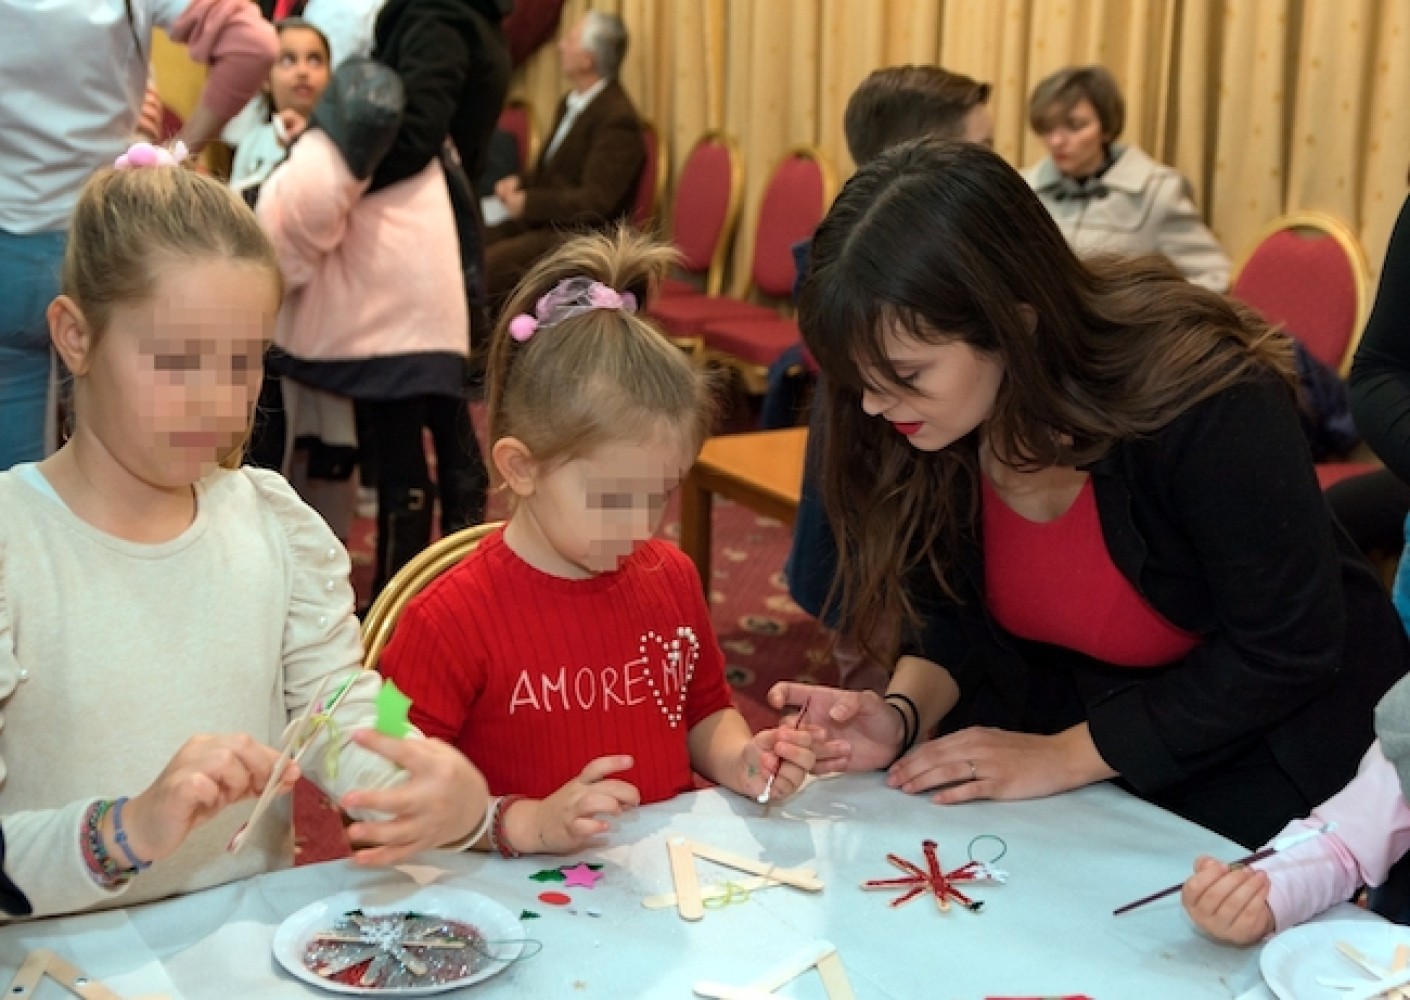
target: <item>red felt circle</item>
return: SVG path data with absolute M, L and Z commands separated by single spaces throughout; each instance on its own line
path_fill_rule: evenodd
M 553 891 L 546 891 L 539 894 L 538 898 L 543 904 L 558 906 L 566 906 L 572 902 L 571 897 L 565 893 Z

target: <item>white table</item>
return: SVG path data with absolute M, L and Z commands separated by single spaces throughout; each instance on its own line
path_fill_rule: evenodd
M 573 859 L 531 858 L 510 861 L 478 855 L 434 854 L 423 860 L 451 871 L 442 882 L 488 894 L 515 913 L 528 908 L 542 917 L 524 922 L 528 936 L 543 942 L 543 952 L 476 986 L 443 995 L 484 998 L 686 998 L 697 979 L 745 984 L 821 938 L 837 945 L 857 997 L 940 1000 L 1084 993 L 1098 1000 L 1182 1000 L 1262 996 L 1256 950 L 1222 947 L 1196 935 L 1174 896 L 1115 919 L 1112 908 L 1186 877 L 1195 854 L 1239 857 L 1240 847 L 1104 784 L 1030 803 L 976 803 L 946 808 L 886 788 L 877 774 L 814 781 L 791 802 L 767 810 L 729 793 L 701 792 L 641 809 L 622 821 L 607 844 Z M 0 989 L 32 948 L 51 948 L 126 998 L 165 993 L 174 1000 L 325 996 L 285 974 L 270 956 L 273 933 L 284 918 L 313 901 L 346 889 L 409 880 L 398 871 L 366 871 L 338 861 L 288 870 L 182 898 L 115 911 L 0 927 Z M 776 886 L 687 924 L 672 910 L 645 910 L 641 898 L 673 889 L 665 841 L 676 835 L 787 867 L 815 867 L 827 888 L 819 895 Z M 889 893 L 860 891 L 861 880 L 898 875 L 883 858 L 889 852 L 921 862 L 921 840 L 936 839 L 946 870 L 966 860 L 967 845 L 978 834 L 997 834 L 1008 843 L 1009 885 L 972 887 L 985 910 L 939 912 L 929 896 L 892 910 Z M 603 862 L 605 878 L 592 890 L 568 888 L 576 914 L 537 901 L 547 886 L 526 876 L 574 859 Z M 825 996 L 816 974 L 795 980 L 780 993 L 797 999 Z M 697 865 L 702 884 L 725 880 L 732 874 L 703 861 Z M 52 982 L 39 990 L 36 1000 L 67 996 Z M 1347 905 L 1331 915 L 1343 919 L 1363 912 Z

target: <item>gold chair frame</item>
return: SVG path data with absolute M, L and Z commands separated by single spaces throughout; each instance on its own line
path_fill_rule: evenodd
M 1363 249 L 1351 228 L 1331 214 L 1309 210 L 1289 213 L 1272 220 L 1258 236 L 1240 263 L 1235 275 L 1234 284 L 1250 260 L 1267 239 L 1284 230 L 1315 232 L 1335 240 L 1351 264 L 1356 298 L 1354 324 L 1343 356 L 1338 367 L 1339 374 L 1344 378 L 1348 377 L 1371 307 L 1370 269 Z
M 783 163 L 797 156 L 817 164 L 822 182 L 823 211 L 825 215 L 836 194 L 838 184 L 836 171 L 820 150 L 813 145 L 803 144 L 792 147 L 777 160 L 769 176 L 771 180 Z M 767 389 L 768 367 L 738 358 L 725 352 L 711 350 L 707 348 L 705 352 L 706 362 L 720 365 L 738 373 L 747 392 L 752 395 L 763 395 Z M 783 317 L 793 316 L 795 312 L 794 304 L 790 302 L 779 311 Z
M 381 654 L 390 640 L 397 623 L 407 604 L 429 584 L 468 555 L 487 535 L 501 527 L 504 522 L 491 522 L 468 527 L 437 540 L 416 556 L 396 573 L 373 603 L 362 624 L 361 632 L 364 650 L 364 669 L 376 669 Z

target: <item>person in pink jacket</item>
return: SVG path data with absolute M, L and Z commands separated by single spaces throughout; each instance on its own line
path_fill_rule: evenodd
M 1410 807 L 1405 796 L 1410 784 L 1410 679 L 1408 675 L 1387 692 L 1375 711 L 1377 739 L 1368 750 L 1355 777 L 1341 791 L 1314 809 L 1309 817 L 1291 822 L 1278 837 L 1326 827 L 1326 833 L 1294 845 L 1249 867 L 1231 866 L 1209 857 L 1197 858 L 1194 875 L 1183 885 L 1182 901 L 1193 922 L 1210 936 L 1235 944 L 1250 944 L 1305 921 L 1336 904 L 1350 899 L 1363 886 L 1383 886 L 1393 865 L 1410 851 Z

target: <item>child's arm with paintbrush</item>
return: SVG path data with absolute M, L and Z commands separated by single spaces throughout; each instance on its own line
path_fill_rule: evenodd
M 687 739 L 693 768 L 706 778 L 745 796 L 759 800 L 768 786 L 767 801 L 783 800 L 797 791 L 816 762 L 812 748 L 813 734 L 810 729 L 786 722 L 775 728 L 752 733 L 745 718 L 735 708 L 726 708 L 711 714 L 691 728 Z
M 1213 937 L 1236 944 L 1254 944 L 1275 931 L 1297 925 L 1340 902 L 1348 901 L 1362 885 L 1381 885 L 1391 865 L 1410 849 L 1410 813 L 1395 768 L 1387 761 L 1377 741 L 1366 754 L 1354 779 L 1341 791 L 1314 810 L 1310 818 L 1293 822 L 1281 833 L 1285 835 L 1334 823 L 1335 829 L 1257 862 L 1255 867 L 1232 867 L 1207 856 L 1195 860 L 1195 873 L 1183 887 L 1182 902 L 1194 923 Z

